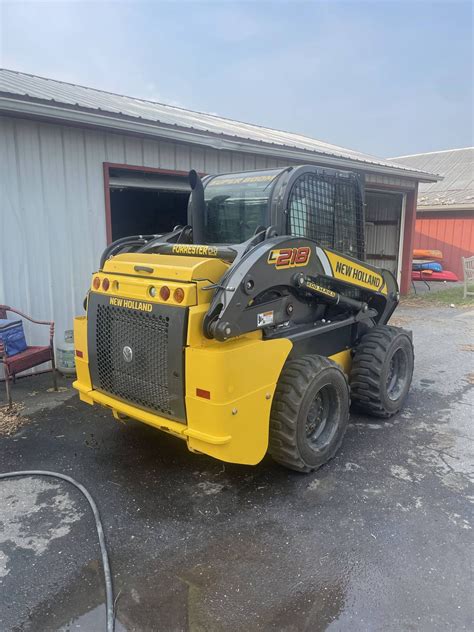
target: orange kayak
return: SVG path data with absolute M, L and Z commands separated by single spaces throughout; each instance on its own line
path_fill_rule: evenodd
M 420 249 L 413 249 L 413 258 L 417 259 L 442 260 L 444 256 L 440 250 Z

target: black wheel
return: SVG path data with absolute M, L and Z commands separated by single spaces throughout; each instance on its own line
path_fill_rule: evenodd
M 269 452 L 274 460 L 288 468 L 302 472 L 309 472 L 318 468 L 334 456 L 341 444 L 347 427 L 349 415 L 349 392 L 348 383 L 345 375 L 338 365 L 322 356 L 308 355 L 287 362 L 282 370 L 273 401 L 270 420 Z
M 400 410 L 409 390 L 412 378 L 414 365 L 414 354 L 411 334 L 403 329 L 389 326 L 377 326 L 364 335 L 355 350 L 350 377 L 351 397 L 354 408 L 371 415 L 386 418 L 390 417 Z

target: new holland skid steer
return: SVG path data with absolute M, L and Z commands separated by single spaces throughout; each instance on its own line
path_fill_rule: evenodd
M 280 464 L 305 473 L 314 470 L 334 456 L 342 442 L 348 422 L 350 406 L 374 416 L 388 417 L 400 410 L 409 389 L 414 366 L 411 333 L 387 324 L 399 301 L 397 282 L 391 273 L 364 263 L 364 188 L 357 174 L 305 166 L 280 169 L 208 176 L 201 180 L 194 170 L 190 172 L 191 192 L 187 226 L 178 226 L 169 234 L 128 237 L 114 242 L 105 250 L 85 301 L 86 315 L 75 318 L 75 336 L 77 380 L 74 384 L 84 402 L 109 407 L 117 419 L 133 418 L 186 440 L 188 449 L 233 463 L 257 464 L 267 452 Z

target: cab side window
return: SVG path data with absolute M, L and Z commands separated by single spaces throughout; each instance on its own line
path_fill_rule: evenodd
M 299 177 L 294 184 L 290 193 L 288 206 L 289 216 L 289 233 L 294 236 L 311 238 L 322 246 L 334 249 L 340 252 L 360 259 L 364 259 L 363 218 L 362 201 L 359 186 L 355 179 L 323 174 L 306 173 Z

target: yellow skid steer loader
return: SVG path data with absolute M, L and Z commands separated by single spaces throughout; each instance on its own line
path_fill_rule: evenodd
M 109 407 L 117 419 L 133 418 L 185 440 L 189 449 L 228 462 L 255 465 L 268 453 L 283 466 L 302 472 L 312 471 L 333 457 L 341 444 L 348 422 L 350 405 L 370 415 L 388 417 L 400 410 L 410 386 L 414 360 L 411 333 L 387 324 L 400 299 L 397 282 L 391 273 L 364 263 L 364 188 L 357 174 L 304 165 L 279 169 L 208 176 L 201 180 L 194 170 L 190 172 L 191 194 L 188 209 L 188 226 L 178 226 L 169 234 L 125 237 L 107 246 L 85 301 L 86 315 L 74 319 L 77 379 L 74 384 L 84 402 Z

